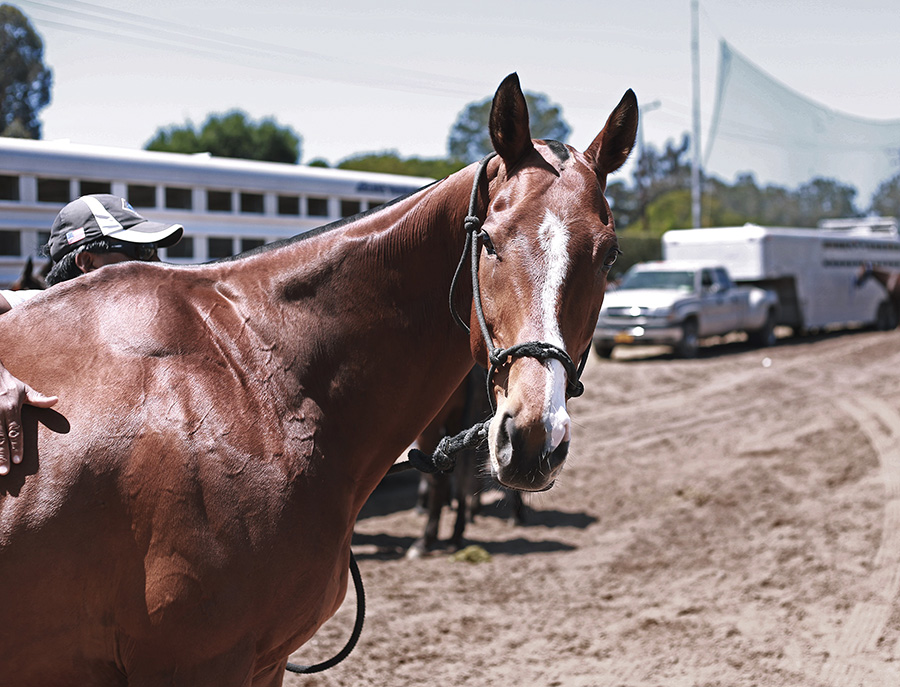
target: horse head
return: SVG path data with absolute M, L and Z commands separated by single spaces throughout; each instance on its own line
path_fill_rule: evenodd
M 38 290 L 46 289 L 47 285 L 44 279 L 49 268 L 49 264 L 38 273 L 34 272 L 33 258 L 29 256 L 23 269 L 23 271 L 19 278 L 10 286 L 10 290 L 14 291 L 23 290 L 29 290 L 33 289 Z
M 479 251 L 473 272 L 474 292 L 470 346 L 474 357 L 492 368 L 490 385 L 497 409 L 489 430 L 490 464 L 495 477 L 505 486 L 526 491 L 540 491 L 552 486 L 567 456 L 571 424 L 566 402 L 578 386 L 576 362 L 587 354 L 606 286 L 607 272 L 619 253 L 610 206 L 604 196 L 607 175 L 622 166 L 634 145 L 639 110 L 634 92 L 628 90 L 602 130 L 584 153 L 555 141 L 531 140 L 527 107 L 515 73 L 506 78 L 494 96 L 488 129 L 498 158 L 488 163 L 489 190 L 481 238 L 488 251 Z M 524 342 L 532 342 L 521 351 L 515 350 Z
M 868 261 L 860 265 L 856 275 L 855 286 L 858 288 L 862 287 L 866 281 L 874 276 L 874 266 L 872 262 Z

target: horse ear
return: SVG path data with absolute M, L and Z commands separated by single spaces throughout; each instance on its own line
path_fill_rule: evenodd
M 637 99 L 633 91 L 629 89 L 609 117 L 604 127 L 585 152 L 586 157 L 591 160 L 598 176 L 605 185 L 606 176 L 620 168 L 628 158 L 634 146 L 637 132 L 639 113 Z
M 521 89 L 517 74 L 513 73 L 506 77 L 498 88 L 493 100 L 489 120 L 489 129 L 491 140 L 495 150 L 509 167 L 514 164 L 533 148 L 530 132 L 529 119 L 526 101 Z

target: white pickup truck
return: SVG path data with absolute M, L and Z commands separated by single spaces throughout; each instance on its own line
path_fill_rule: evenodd
M 725 268 L 707 263 L 676 261 L 658 261 L 637 264 L 627 271 L 618 287 L 607 292 L 594 333 L 593 344 L 598 356 L 609 358 L 615 345 L 671 345 L 677 356 L 688 358 L 697 356 L 700 338 L 745 330 L 753 344 L 765 346 L 775 343 L 774 330 L 778 312 L 778 298 L 774 292 L 751 286 L 735 286 Z

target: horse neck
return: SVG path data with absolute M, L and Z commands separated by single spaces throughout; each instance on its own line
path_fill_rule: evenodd
M 397 456 L 438 410 L 472 365 L 468 334 L 454 323 L 447 304 L 451 281 L 464 244 L 464 224 L 474 171 L 465 170 L 375 213 L 249 259 L 264 259 L 265 265 L 247 264 L 240 272 L 257 281 L 261 270 L 271 274 L 264 290 L 271 294 L 268 308 L 260 310 L 267 339 L 277 339 L 282 368 L 297 375 L 287 396 L 315 401 L 327 423 L 333 417 L 343 423 L 341 450 L 352 454 L 351 434 L 389 436 L 384 451 Z M 471 279 L 463 278 L 458 286 L 459 310 L 467 320 L 471 305 Z M 354 418 L 356 432 L 346 432 L 347 417 Z
M 876 268 L 871 270 L 871 275 L 889 291 L 896 286 L 897 279 L 892 277 L 892 273 Z

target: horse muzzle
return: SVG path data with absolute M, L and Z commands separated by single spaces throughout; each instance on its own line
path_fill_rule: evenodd
M 521 491 L 544 491 L 552 487 L 566 460 L 569 444 L 568 415 L 555 421 L 541 419 L 534 422 L 523 421 L 522 414 L 514 414 L 499 409 L 489 430 L 490 463 L 493 476 L 504 486 Z

